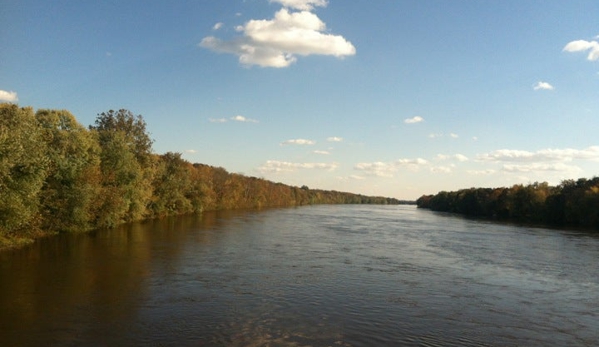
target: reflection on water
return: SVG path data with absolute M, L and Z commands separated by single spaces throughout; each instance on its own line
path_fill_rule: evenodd
M 118 345 L 193 346 L 578 346 L 599 346 L 599 237 L 565 231 L 524 228 L 468 220 L 419 210 L 411 206 L 313 206 L 291 209 L 208 213 L 198 216 L 153 221 L 90 234 L 61 236 L 47 239 L 22 250 L 0 254 L 0 346 L 114 346 Z

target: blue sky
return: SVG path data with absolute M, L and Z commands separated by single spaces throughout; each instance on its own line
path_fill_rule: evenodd
M 98 112 L 123 108 L 145 117 L 157 153 L 181 152 L 188 161 L 223 167 L 230 171 L 293 185 L 410 199 L 440 191 L 474 187 L 495 187 L 540 181 L 556 184 L 565 179 L 599 175 L 599 2 L 595 0 L 496 0 L 422 0 L 327 0 L 66 1 L 0 0 L 0 100 L 36 108 L 69 109 L 83 125 L 92 125 Z

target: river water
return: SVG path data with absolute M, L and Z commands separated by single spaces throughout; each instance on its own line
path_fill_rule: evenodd
M 253 211 L 215 212 L 197 216 L 146 222 L 94 233 L 51 237 L 22 250 L 0 253 L 0 346 L 599 346 L 599 235 L 579 232 L 504 225 L 466 219 L 405 206 L 336 205 Z

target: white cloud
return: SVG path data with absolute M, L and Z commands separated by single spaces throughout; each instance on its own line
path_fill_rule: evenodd
M 216 31 L 222 28 L 224 24 L 221 22 L 219 22 L 215 24 L 212 29 L 215 31 Z
M 18 101 L 17 93 L 12 91 L 8 91 L 0 90 L 0 101 L 10 102 L 14 102 Z
M 554 90 L 554 87 L 550 84 L 546 82 L 539 81 L 533 88 L 535 91 L 538 90 Z
M 322 170 L 333 171 L 338 167 L 338 163 L 299 163 L 280 161 L 272 160 L 268 160 L 264 165 L 258 168 L 258 172 L 259 171 L 263 173 L 272 173 L 293 172 L 306 169 L 311 170 Z
M 467 173 L 473 175 L 490 175 L 496 172 L 496 170 L 491 169 L 488 169 L 484 170 L 467 170 Z
M 225 118 L 209 118 L 209 121 L 213 123 L 225 123 L 229 121 L 230 120 L 238 122 L 258 123 L 260 122 L 256 120 L 248 118 L 245 117 L 240 115 L 235 115 L 237 116 L 230 117 L 229 119 Z
M 352 175 L 348 176 L 350 179 L 357 180 L 362 180 L 366 179 L 362 176 L 356 175 Z
M 356 170 L 363 171 L 367 174 L 376 176 L 381 177 L 393 177 L 394 173 L 397 172 L 397 166 L 392 163 L 378 162 L 373 162 L 371 163 L 359 163 L 355 165 L 354 169 Z
M 313 145 L 317 142 L 311 140 L 303 139 L 289 139 L 291 140 L 287 140 L 281 143 L 281 145 Z
M 287 67 L 297 61 L 296 55 L 329 55 L 340 57 L 354 55 L 356 51 L 354 46 L 342 36 L 328 34 L 326 26 L 315 14 L 308 11 L 312 6 L 327 2 L 317 0 L 313 1 L 305 0 L 275 0 L 291 8 L 302 9 L 302 12 L 290 12 L 288 8 L 284 8 L 275 13 L 275 17 L 270 20 L 251 20 L 236 29 L 244 35 L 228 41 L 224 41 L 212 36 L 206 37 L 201 41 L 200 46 L 218 52 L 236 54 L 239 58 L 239 62 L 245 66 L 258 65 L 264 67 L 274 67 L 278 68 Z
M 421 158 L 415 159 L 400 159 L 396 161 L 392 162 L 382 162 L 360 163 L 356 164 L 354 168 L 356 170 L 363 171 L 370 175 L 381 177 L 393 177 L 396 172 L 401 168 L 405 168 L 412 171 L 417 171 L 421 166 L 428 165 L 428 161 Z
M 437 166 L 435 167 L 431 167 L 430 170 L 431 172 L 436 173 L 450 173 L 452 172 L 452 168 L 447 166 Z
M 397 164 L 401 166 L 405 166 L 411 168 L 411 169 L 415 169 L 420 166 L 429 164 L 428 163 L 428 161 L 424 159 L 420 158 L 415 158 L 417 159 L 400 159 L 396 161 Z
M 577 40 L 576 41 L 572 41 L 567 44 L 563 49 L 563 51 L 572 52 L 579 52 L 590 51 L 586 59 L 590 61 L 595 61 L 599 60 L 599 42 L 595 41 Z
M 184 151 L 186 152 L 185 153 L 193 154 L 197 153 L 197 150 L 189 149 Z
M 423 118 L 419 116 L 414 116 L 416 117 L 406 119 L 405 118 L 404 123 L 409 124 L 413 124 L 418 123 L 424 121 L 424 119 Z
M 311 11 L 314 6 L 321 7 L 327 7 L 327 0 L 269 0 L 269 2 L 273 3 L 278 3 L 284 6 L 284 7 L 291 8 L 299 10 Z
M 250 119 L 240 115 L 236 115 L 238 116 L 231 117 L 231 120 L 239 122 L 243 122 L 258 123 L 258 121 L 253 119 Z
M 330 152 L 322 150 L 317 150 L 313 151 L 314 154 L 327 155 L 331 154 L 330 153 Z
M 572 174 L 577 173 L 583 171 L 579 167 L 571 165 L 567 165 L 562 163 L 534 163 L 530 164 L 526 164 L 522 165 L 518 164 L 507 164 L 502 166 L 502 171 L 513 173 L 519 173 L 544 172 L 564 172 Z
M 330 142 L 342 142 L 343 140 L 343 138 L 339 137 L 331 137 L 327 138 L 327 141 Z
M 456 154 L 455 157 L 458 161 L 463 162 L 470 160 L 464 155 L 460 154 Z
M 482 161 L 497 162 L 550 162 L 580 160 L 599 160 L 599 146 L 593 146 L 583 149 L 573 149 L 569 148 L 563 149 L 545 149 L 534 152 L 519 150 L 515 150 L 503 149 L 483 154 L 477 156 L 477 159 Z
M 437 157 L 438 160 L 449 160 L 454 159 L 460 162 L 464 162 L 469 160 L 469 158 L 464 155 L 461 154 L 449 155 L 438 154 Z
M 445 134 L 439 133 L 432 133 L 427 136 L 430 138 L 440 138 L 445 136 Z M 460 138 L 458 137 L 460 136 L 454 133 L 451 133 L 446 136 L 448 136 L 454 139 Z

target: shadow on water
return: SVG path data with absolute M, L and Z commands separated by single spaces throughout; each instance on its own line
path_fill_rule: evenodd
M 160 272 L 176 267 L 182 252 L 192 239 L 194 244 L 208 246 L 218 241 L 219 234 L 211 231 L 219 229 L 231 220 L 243 216 L 246 212 L 224 211 L 220 212 L 207 212 L 202 215 L 163 219 L 125 225 L 109 230 L 101 230 L 86 234 L 59 235 L 41 240 L 25 248 L 0 253 L 0 345 L 4 346 L 68 344 L 77 345 L 81 341 L 88 341 L 89 334 L 109 331 L 110 335 L 122 337 L 128 335 L 129 323 L 136 320 L 136 316 L 147 295 L 149 281 Z

